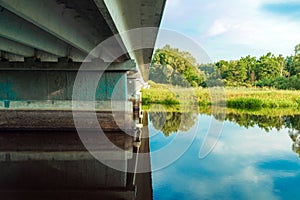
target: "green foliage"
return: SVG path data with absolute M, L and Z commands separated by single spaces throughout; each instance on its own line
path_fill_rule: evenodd
M 295 46 L 294 52 L 295 52 L 294 56 L 292 60 L 292 64 L 291 67 L 292 67 L 291 71 L 292 75 L 298 75 L 300 72 L 300 44 L 299 44 Z
M 175 105 L 181 103 L 177 100 L 172 98 L 166 98 L 168 99 L 164 99 L 161 103 L 167 105 Z
M 279 58 L 276 58 L 274 55 L 269 52 L 265 55 L 261 56 L 259 60 L 258 59 L 258 64 L 256 68 L 256 75 L 258 79 L 268 79 L 275 78 L 280 75 L 281 65 L 279 61 Z
M 256 82 L 256 86 L 263 87 L 273 87 L 279 89 L 287 89 L 292 90 L 290 89 L 300 90 L 300 80 L 299 76 L 293 75 L 295 76 L 288 77 L 290 78 L 284 77 L 278 77 L 270 79 L 264 79 Z
M 152 89 L 151 91 L 144 89 L 140 92 L 142 92 L 142 101 L 144 105 L 152 104 L 156 104 L 175 105 L 180 103 L 178 99 L 175 94 L 166 89 Z
M 295 100 L 298 105 L 298 108 L 300 108 L 300 98 L 299 98 Z
M 195 87 L 199 86 L 204 87 L 226 86 L 229 87 L 270 87 L 280 89 L 285 89 L 300 90 L 300 44 L 295 46 L 294 55 L 284 57 L 281 55 L 276 56 L 270 52 L 257 58 L 249 55 L 238 60 L 230 60 L 232 61 L 221 60 L 215 63 L 205 64 L 197 64 L 196 60 L 189 52 L 181 51 L 168 45 L 161 49 L 156 50 L 150 69 L 150 79 L 157 83 L 168 84 L 186 87 L 190 86 Z
M 208 87 L 223 86 L 223 83 L 222 78 L 220 72 L 220 71 L 215 64 L 210 63 L 208 64 L 202 64 L 198 66 L 199 70 L 203 72 L 206 78 L 205 82 L 200 86 L 204 87 Z
M 157 83 L 162 83 L 182 86 L 186 87 L 190 86 L 195 87 L 200 86 L 204 81 L 204 74 L 198 70 L 196 60 L 189 52 L 181 51 L 175 48 L 171 48 L 168 44 L 164 48 L 156 50 L 154 55 L 150 69 L 149 75 L 149 79 Z
M 253 83 L 256 77 L 255 72 L 255 68 L 257 64 L 257 61 L 255 57 L 247 56 L 248 57 L 243 57 L 239 60 L 235 61 L 226 61 L 222 60 L 216 63 L 216 66 L 219 71 L 220 74 L 223 79 L 226 86 L 249 86 L 249 84 Z
M 253 98 L 236 98 L 238 99 L 234 99 L 228 100 L 226 102 L 226 106 L 230 108 L 248 109 L 260 109 L 262 107 L 263 103 L 263 101 L 259 99 Z
M 244 86 L 249 87 L 253 86 L 264 87 L 274 87 L 278 89 L 300 89 L 299 83 L 300 63 L 300 44 L 295 47 L 295 55 L 284 58 L 282 55 L 276 56 L 269 52 L 265 55 L 263 55 L 258 59 L 249 55 L 238 60 L 229 61 L 221 60 L 215 64 L 215 66 L 210 65 L 204 67 L 200 65 L 200 69 L 204 71 L 208 81 L 211 79 L 217 80 L 216 75 L 215 68 L 217 68 L 219 74 L 222 78 L 225 86 L 236 87 Z

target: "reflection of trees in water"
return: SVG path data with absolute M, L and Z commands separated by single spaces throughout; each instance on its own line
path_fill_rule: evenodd
M 149 112 L 150 121 L 152 122 L 154 128 L 161 131 L 167 136 L 168 136 L 173 133 L 180 131 L 187 131 L 196 123 L 197 117 L 198 114 L 191 112 Z
M 290 116 L 277 116 L 257 115 L 253 114 L 237 113 L 228 113 L 230 114 L 226 114 L 226 120 L 236 123 L 246 128 L 253 127 L 256 125 L 261 128 L 268 132 L 272 129 L 274 128 L 278 130 L 280 130 L 283 128 L 288 128 L 293 130 L 294 129 L 299 131 L 300 129 L 300 123 L 299 125 L 300 119 L 300 115 Z
M 236 123 L 246 128 L 253 127 L 256 125 L 261 128 L 268 132 L 272 129 L 274 128 L 278 130 L 279 130 L 284 126 L 286 126 L 286 116 L 275 116 L 257 115 L 241 113 L 228 113 L 230 114 L 226 114 L 226 120 L 228 120 Z
M 299 156 L 300 158 L 300 115 L 298 115 L 289 118 L 289 123 L 287 127 L 289 128 L 289 133 L 290 137 L 293 141 L 294 142 L 292 147 L 293 151 L 297 153 Z
M 260 115 L 245 113 L 228 113 L 224 119 L 238 124 L 243 127 L 247 128 L 254 127 L 255 125 L 263 129 L 267 132 L 274 128 L 280 130 L 283 128 L 288 128 L 290 137 L 294 142 L 292 147 L 293 151 L 300 155 L 300 115 L 288 116 L 276 116 Z M 163 132 L 167 136 L 173 133 L 180 131 L 188 131 L 196 122 L 197 118 L 197 114 L 193 112 L 149 112 L 149 116 L 154 128 Z M 214 115 L 215 119 L 222 120 L 222 116 Z
M 290 116 L 275 116 L 259 115 L 240 113 L 230 113 L 226 115 L 226 120 L 228 120 L 236 123 L 246 128 L 253 127 L 256 125 L 261 128 L 268 132 L 272 129 L 274 128 L 278 130 L 282 129 L 283 128 L 289 128 L 289 135 L 290 137 L 293 141 L 294 142 L 292 147 L 293 151 L 300 155 L 300 115 Z

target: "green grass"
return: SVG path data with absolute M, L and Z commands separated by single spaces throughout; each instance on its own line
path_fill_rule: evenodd
M 263 102 L 262 100 L 254 98 L 236 98 L 238 99 L 234 99 L 226 100 L 226 106 L 230 108 L 248 109 L 258 109 L 262 108 Z
M 151 87 L 150 89 L 142 89 L 142 99 L 143 105 L 157 104 L 172 105 L 188 105 L 209 106 L 213 104 L 218 104 L 225 101 L 228 108 L 247 109 L 277 108 L 287 108 L 300 109 L 300 91 L 292 90 L 281 90 L 261 88 L 227 88 L 224 90 L 221 88 L 212 88 L 208 89 L 204 88 L 184 88 L 171 86 L 169 85 L 158 84 L 150 83 Z
M 260 116 L 275 116 L 296 115 L 300 115 L 300 109 L 288 108 L 281 108 L 273 109 L 275 108 L 270 108 L 252 109 L 247 109 L 225 108 L 215 108 L 213 112 L 211 106 L 204 106 L 206 107 L 200 106 L 191 106 L 191 107 L 176 105 L 159 105 L 155 104 L 157 105 L 143 105 L 142 108 L 144 111 L 157 112 L 197 112 L 201 114 L 204 114 L 211 115 L 212 113 L 217 114 L 221 114 L 225 112 L 227 114 L 233 113 L 236 114 L 248 114 Z

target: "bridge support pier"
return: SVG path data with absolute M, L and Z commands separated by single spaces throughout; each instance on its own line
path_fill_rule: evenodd
M 9 62 L 0 62 L 0 100 L 13 101 L 43 101 L 47 100 L 54 101 L 71 101 L 72 99 L 73 88 L 74 82 L 81 64 L 82 63 L 29 63 L 17 62 L 13 63 Z M 97 80 L 98 75 L 102 75 L 98 83 L 98 87 L 96 91 L 90 91 L 89 84 L 84 84 L 80 85 L 79 91 L 83 100 L 108 101 L 114 100 L 117 101 L 128 101 L 127 86 L 127 71 L 136 70 L 135 62 L 127 61 L 122 63 L 112 63 L 104 72 L 100 63 L 85 63 L 85 70 L 81 71 L 81 76 L 84 76 L 85 82 L 91 81 L 91 84 L 95 84 L 93 78 Z M 85 99 L 85 96 L 91 96 L 95 99 Z M 106 65 L 104 62 L 102 65 Z
M 123 172 L 112 169 L 97 161 L 86 149 L 78 135 L 73 119 L 72 104 L 73 85 L 79 68 L 81 64 L 70 62 L 47 63 L 33 62 L 0 62 L 0 169 L 4 170 L 6 175 L 0 175 L 0 187 L 15 192 L 46 189 L 50 191 L 58 189 L 71 192 L 86 189 L 94 193 L 126 199 L 132 199 L 135 194 L 135 188 L 132 184 L 132 178 L 126 171 L 129 160 L 133 159 L 134 127 L 132 102 L 129 101 L 127 72 L 137 70 L 134 62 L 130 60 L 120 63 L 113 63 L 104 71 L 100 63 L 84 63 L 89 68 L 82 72 L 87 81 L 103 72 L 93 99 L 85 99 L 85 95 L 89 96 L 89 87 L 85 84 L 80 85 L 83 109 L 76 112 L 96 112 L 96 116 L 101 127 L 110 141 L 119 147 L 124 149 L 124 153 L 116 153 L 112 147 L 103 143 L 96 153 L 110 162 L 116 162 L 125 168 Z M 96 110 L 83 110 L 91 101 L 95 102 Z M 84 118 L 84 124 L 88 124 L 92 119 Z M 22 179 L 24 184 L 16 182 L 15 178 Z M 114 189 L 110 192 L 110 188 L 119 188 L 119 190 Z M 125 133 L 132 133 L 131 136 Z M 93 137 L 88 139 L 93 141 Z M 37 179 L 32 179 L 33 175 Z

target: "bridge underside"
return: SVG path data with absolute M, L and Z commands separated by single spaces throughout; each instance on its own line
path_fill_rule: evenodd
M 0 195 L 9 199 L 35 199 L 55 198 L 64 199 L 97 199 L 101 197 L 109 199 L 133 199 L 137 196 L 143 199 L 151 198 L 151 189 L 142 185 L 140 190 L 147 191 L 143 197 L 136 193 L 136 185 L 141 184 L 143 179 L 147 180 L 146 184 L 150 187 L 151 181 L 150 174 L 138 175 L 127 173 L 128 169 L 133 168 L 137 159 L 132 153 L 149 150 L 149 146 L 139 148 L 142 117 L 139 106 L 136 84 L 147 81 L 149 67 L 157 34 L 157 30 L 147 36 L 148 48 L 132 51 L 128 51 L 135 42 L 133 38 L 122 35 L 111 37 L 116 34 L 136 28 L 151 27 L 159 27 L 166 0 L 4 0 L 0 0 L 0 168 L 3 173 L 0 177 Z M 103 158 L 124 167 L 124 172 L 114 170 L 97 161 L 86 149 L 77 133 L 73 118 L 72 107 L 76 101 L 75 112 L 95 112 L 97 121 L 113 145 L 102 144 L 96 151 Z M 91 118 L 83 118 L 83 124 L 87 124 L 86 130 L 91 133 L 96 127 L 90 125 Z M 110 37 L 110 45 L 92 50 Z M 114 151 L 114 145 L 125 150 L 120 153 Z M 96 86 L 96 90 L 90 92 L 90 82 Z M 82 69 L 78 83 L 78 70 Z M 95 84 L 93 80 L 98 80 Z

